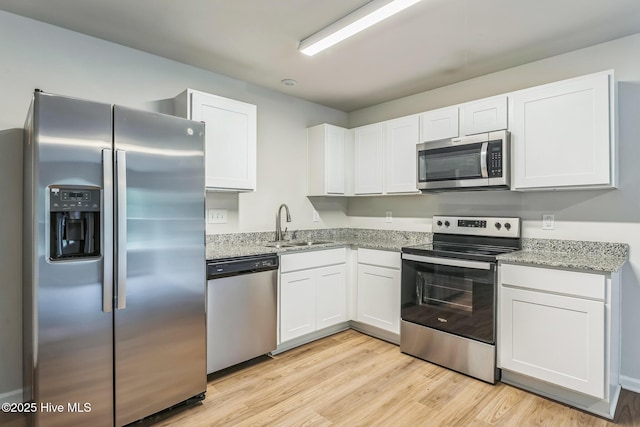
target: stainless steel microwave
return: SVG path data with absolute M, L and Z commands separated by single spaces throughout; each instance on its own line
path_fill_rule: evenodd
M 509 189 L 510 175 L 510 152 L 509 145 L 510 135 L 508 131 L 504 130 L 458 138 L 417 144 L 417 188 L 423 192 L 459 190 L 476 190 Z

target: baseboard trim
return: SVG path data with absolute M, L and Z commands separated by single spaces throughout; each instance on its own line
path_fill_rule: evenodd
M 272 355 L 276 355 L 294 348 L 317 340 L 337 333 L 349 329 L 349 322 L 344 322 L 339 324 L 317 331 L 283 342 L 277 346 L 276 350 L 271 352 Z
M 3 393 L 0 394 L 0 403 L 22 403 L 23 401 L 23 389 L 17 389 L 15 390 Z
M 374 337 L 391 343 L 396 345 L 400 345 L 400 334 L 391 332 L 381 328 L 364 323 L 353 320 L 349 322 L 351 328 L 357 331 Z
M 635 378 L 623 375 L 620 375 L 620 384 L 623 389 L 634 392 L 640 394 L 640 379 Z

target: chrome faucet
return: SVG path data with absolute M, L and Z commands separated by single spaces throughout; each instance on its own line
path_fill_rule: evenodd
M 284 233 L 281 227 L 281 211 L 284 206 L 286 213 L 286 222 L 291 222 L 291 218 L 288 206 L 284 203 L 280 205 L 277 211 L 276 218 L 276 222 L 275 241 L 280 241 L 284 239 Z M 286 227 L 285 230 L 286 233 Z

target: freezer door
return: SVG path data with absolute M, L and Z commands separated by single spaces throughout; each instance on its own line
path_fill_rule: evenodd
M 111 149 L 111 105 L 103 104 L 36 92 L 27 122 L 24 159 L 25 170 L 24 215 L 24 314 L 25 398 L 37 403 L 39 410 L 32 414 L 35 426 L 67 426 L 76 425 L 113 426 L 113 353 L 111 299 L 109 276 L 104 274 L 105 241 L 109 241 L 108 227 L 100 226 L 99 254 L 93 253 L 88 257 L 68 258 L 50 261 L 55 217 L 70 206 L 50 206 L 57 203 L 50 194 L 60 188 L 92 189 L 86 193 L 91 199 L 100 198 L 104 191 L 105 166 L 110 167 L 107 155 L 107 165 L 103 165 L 103 151 Z M 106 207 L 102 200 L 91 200 L 91 205 Z M 66 229 L 65 242 L 70 243 L 72 231 Z M 78 203 L 79 197 L 65 203 Z
M 114 148 L 116 152 L 116 234 L 122 237 L 115 242 L 117 305 L 114 311 L 115 345 L 115 385 L 116 425 L 121 426 L 147 416 L 202 393 L 206 390 L 205 270 L 204 171 L 203 124 L 174 117 L 115 106 L 114 111 Z

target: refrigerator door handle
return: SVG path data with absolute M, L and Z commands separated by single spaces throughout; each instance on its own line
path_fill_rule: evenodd
M 113 238 L 114 238 L 113 217 L 113 151 L 109 149 L 102 150 L 103 162 L 103 197 L 102 204 L 103 208 L 102 217 L 102 223 L 103 261 L 103 312 L 112 312 L 114 300 L 113 286 L 114 280 L 114 257 Z
M 116 180 L 117 184 L 116 205 L 117 214 L 116 221 L 117 232 L 116 257 L 117 262 L 116 269 L 116 309 L 122 309 L 126 308 L 126 288 L 127 266 L 127 209 L 126 211 L 127 199 L 126 168 L 126 152 L 121 150 L 116 150 Z

